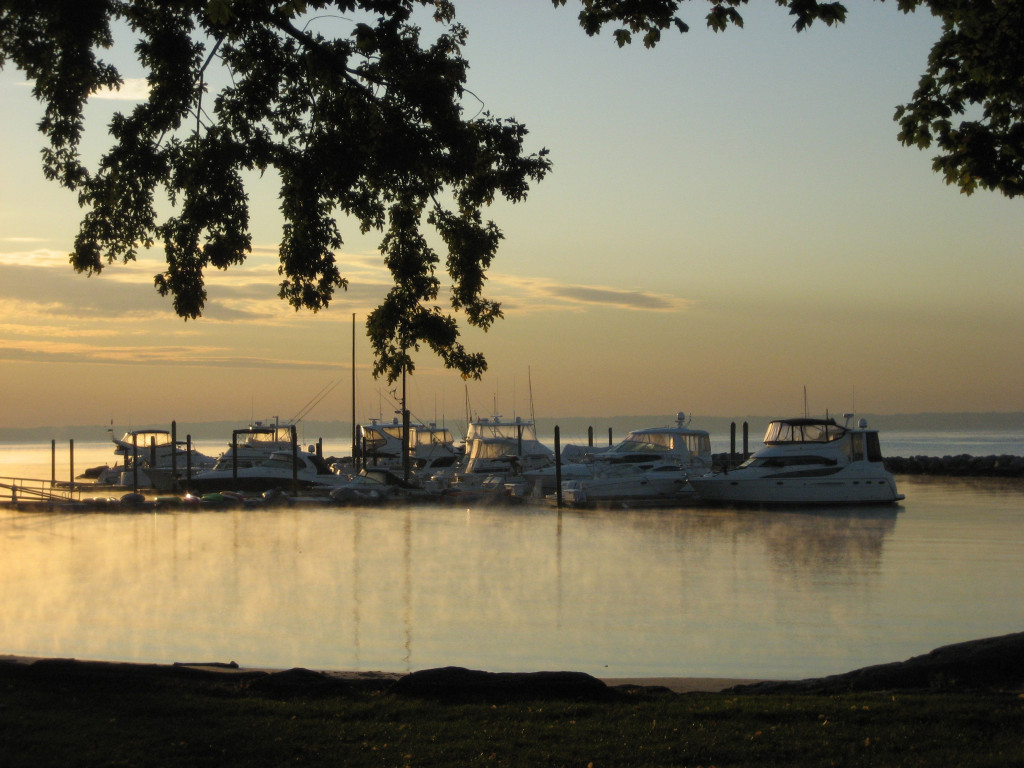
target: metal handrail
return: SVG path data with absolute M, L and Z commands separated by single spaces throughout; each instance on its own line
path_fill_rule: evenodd
M 82 487 L 78 483 L 73 484 L 59 481 L 8 477 L 0 477 L 0 491 L 9 491 L 11 503 L 21 500 L 28 501 L 45 501 L 64 502 L 81 500 Z

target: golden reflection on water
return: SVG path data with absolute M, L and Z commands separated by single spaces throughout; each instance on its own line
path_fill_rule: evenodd
M 494 670 L 573 669 L 606 676 L 702 675 L 796 677 L 833 673 L 925 652 L 941 644 L 1018 629 L 1024 619 L 1022 489 L 987 495 L 959 485 L 909 483 L 905 507 L 791 513 L 729 510 L 570 511 L 530 508 L 467 509 L 431 507 L 64 515 L 0 512 L 0 653 L 167 662 L 234 661 L 246 666 L 403 671 L 451 664 Z
M 707 673 L 717 652 L 742 653 L 755 634 L 760 649 L 771 645 L 760 629 L 815 600 L 815 594 L 856 585 L 870 593 L 886 538 L 896 527 L 897 514 L 791 515 L 720 511 L 556 512 L 548 510 L 464 510 L 431 508 L 68 515 L 9 513 L 0 518 L 0 552 L 4 585 L 0 599 L 1 652 L 156 661 L 235 661 L 247 665 L 404 670 L 448 664 L 500 669 L 571 668 L 622 673 Z

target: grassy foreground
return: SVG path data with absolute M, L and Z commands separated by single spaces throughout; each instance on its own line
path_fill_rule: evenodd
M 611 692 L 589 700 L 528 699 L 442 701 L 389 693 L 386 687 L 272 690 L 245 676 L 118 675 L 100 676 L 35 675 L 24 665 L 3 665 L 0 671 L 0 766 L 241 766 L 264 765 L 433 766 L 470 765 L 507 766 L 1024 766 L 1024 698 L 1014 693 L 880 693 L 831 696 L 699 694 L 673 694 L 647 689 Z

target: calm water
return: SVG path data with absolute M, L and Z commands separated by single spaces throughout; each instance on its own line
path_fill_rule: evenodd
M 0 513 L 0 653 L 162 662 L 235 661 L 244 666 L 404 671 L 454 664 L 497 671 L 572 669 L 602 676 L 716 676 L 794 678 L 836 673 L 924 653 L 942 644 L 1024 630 L 1024 483 L 1017 481 L 898 478 L 905 503 L 893 508 L 800 513 L 690 509 L 637 512 L 570 512 L 536 508 L 472 509 L 439 507 L 115 514 Z

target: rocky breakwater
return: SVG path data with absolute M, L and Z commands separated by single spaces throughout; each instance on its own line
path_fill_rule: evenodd
M 975 456 L 964 454 L 955 456 L 932 457 L 928 456 L 894 457 L 883 459 L 887 469 L 894 474 L 976 477 L 1024 477 L 1024 457 L 1012 455 Z
M 937 457 L 928 456 L 890 457 L 884 459 L 885 466 L 893 474 L 973 477 L 1006 477 L 1019 478 L 1024 477 L 1024 456 L 1005 455 L 974 456 L 966 454 Z M 736 466 L 744 460 L 743 454 L 717 453 L 712 456 L 712 471 L 719 471 Z

